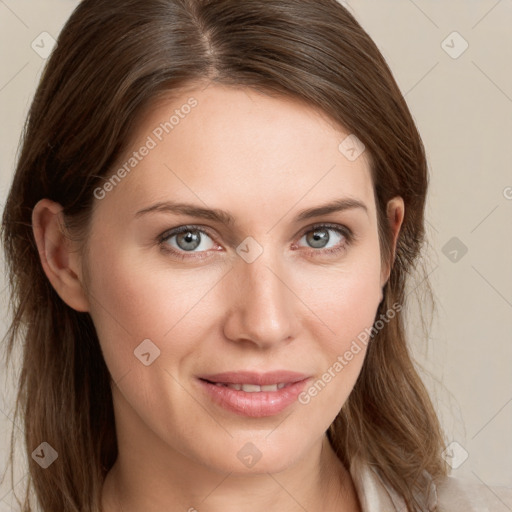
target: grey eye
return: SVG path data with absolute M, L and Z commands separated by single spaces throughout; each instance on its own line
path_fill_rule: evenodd
M 213 241 L 208 234 L 201 230 L 200 229 L 189 229 L 184 229 L 177 233 L 170 233 L 163 241 L 168 244 L 173 248 L 180 251 L 193 252 L 191 251 L 200 252 L 205 251 L 214 247 Z M 201 249 L 197 251 L 196 249 Z
M 180 234 L 176 235 L 176 243 L 180 249 L 182 249 L 186 251 L 190 251 L 196 249 L 200 245 L 201 239 L 201 235 L 197 232 L 191 231 L 180 233 Z
M 334 247 L 342 242 L 345 237 L 341 230 L 330 227 L 318 227 L 307 232 L 301 239 L 305 239 L 308 246 L 317 249 L 324 249 Z
M 313 248 L 324 248 L 325 244 L 329 242 L 330 237 L 327 228 L 322 228 L 320 229 L 315 229 L 305 236 L 307 241 Z

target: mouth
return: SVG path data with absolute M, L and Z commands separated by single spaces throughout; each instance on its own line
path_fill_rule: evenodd
M 261 386 L 253 384 L 238 384 L 240 383 L 233 384 L 229 383 L 213 382 L 206 380 L 204 381 L 217 386 L 226 387 L 239 391 L 243 391 L 249 393 L 262 392 L 274 392 L 287 386 L 291 385 L 291 383 L 282 383 L 265 385 Z
M 293 404 L 309 379 L 308 375 L 282 370 L 273 372 L 259 373 L 242 371 L 221 373 L 212 375 L 205 375 L 198 377 L 198 381 L 209 401 L 225 410 L 244 416 L 253 418 L 277 415 L 282 412 Z

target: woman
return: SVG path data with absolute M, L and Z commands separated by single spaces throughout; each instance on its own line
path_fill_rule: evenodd
M 3 235 L 10 272 L 15 315 L 9 334 L 9 349 L 25 342 L 17 410 L 25 423 L 31 485 L 42 510 L 125 512 L 176 510 L 434 511 L 483 510 L 483 489 L 467 489 L 447 474 L 442 433 L 434 409 L 408 353 L 403 318 L 406 278 L 417 262 L 424 237 L 424 210 L 428 180 L 424 148 L 409 111 L 380 52 L 354 18 L 335 0 L 256 0 L 248 2 L 183 0 L 83 0 L 63 29 L 34 99 L 14 180 L 3 216 Z

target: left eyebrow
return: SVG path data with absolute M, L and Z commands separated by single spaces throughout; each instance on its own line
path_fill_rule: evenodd
M 362 209 L 368 216 L 368 208 L 362 201 L 352 198 L 343 198 L 341 199 L 335 200 L 319 207 L 310 208 L 302 211 L 296 218 L 297 221 L 301 221 L 315 217 L 325 215 L 336 212 L 353 209 Z

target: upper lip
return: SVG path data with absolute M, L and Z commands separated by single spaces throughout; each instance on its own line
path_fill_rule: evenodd
M 288 384 L 298 382 L 308 378 L 308 376 L 301 373 L 284 370 L 278 370 L 269 372 L 261 373 L 249 371 L 240 371 L 226 372 L 214 374 L 208 374 L 199 376 L 200 379 L 209 381 L 214 383 L 233 384 L 246 384 L 261 385 L 259 386 L 283 383 Z

